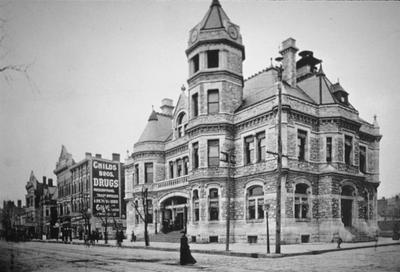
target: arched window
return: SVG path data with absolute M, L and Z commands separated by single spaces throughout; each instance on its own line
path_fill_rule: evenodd
M 303 183 L 298 183 L 300 184 L 296 184 L 295 193 L 295 218 L 298 219 L 305 219 L 310 218 L 309 198 L 308 193 L 309 187 L 307 184 Z
M 180 113 L 177 119 L 177 124 L 178 138 L 181 137 L 183 137 L 185 134 L 187 119 L 186 115 L 183 111 L 182 113 Z
M 193 220 L 194 222 L 198 222 L 199 220 L 199 193 L 197 189 L 193 191 L 192 201 L 193 211 Z
M 264 217 L 264 194 L 263 187 L 258 185 L 257 186 L 253 186 L 249 188 L 248 187 L 247 194 L 248 198 L 247 201 L 248 213 L 247 211 L 248 217 L 248 219 L 263 219 Z
M 211 188 L 209 191 L 209 219 L 210 221 L 219 219 L 219 200 L 218 189 L 216 188 Z

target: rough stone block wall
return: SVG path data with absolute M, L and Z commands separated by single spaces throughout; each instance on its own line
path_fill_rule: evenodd
M 341 137 L 335 137 L 333 141 L 333 149 L 337 151 L 336 153 L 334 152 L 334 161 L 344 162 L 344 147 L 343 138 Z M 335 155 L 336 154 L 336 157 Z
M 313 161 L 318 162 L 320 159 L 320 139 L 316 137 L 310 137 L 310 161 Z

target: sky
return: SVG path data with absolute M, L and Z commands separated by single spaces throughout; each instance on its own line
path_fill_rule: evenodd
M 76 161 L 83 160 L 85 152 L 98 153 L 109 160 L 112 153 L 120 153 L 123 161 L 143 131 L 153 106 L 158 111 L 162 98 L 171 98 L 176 102 L 188 76 L 188 65 L 185 53 L 190 29 L 202 20 L 212 0 L 80 1 L 0 1 L 0 17 L 6 21 L 0 31 L 6 34 L 0 49 L 0 64 L 28 64 L 29 79 L 21 73 L 9 72 L 0 74 L 0 201 L 22 199 L 25 205 L 25 186 L 32 170 L 39 181 L 44 176 L 55 179 L 53 172 L 61 151 L 64 144 Z M 400 2 L 381 1 L 377 2 L 285 1 L 221 0 L 222 7 L 232 21 L 240 26 L 246 53 L 243 70 L 246 78 L 270 65 L 270 58 L 278 56 L 279 46 L 287 37 L 294 37 L 300 50 L 312 50 L 317 58 L 322 59 L 325 73 L 333 83 L 338 79 L 349 94 L 349 100 L 357 109 L 364 120 L 371 122 L 376 113 L 383 137 L 381 141 L 379 197 L 390 197 L 400 192 L 400 150 L 398 138 L 400 134 L 400 89 L 399 65 L 400 61 Z

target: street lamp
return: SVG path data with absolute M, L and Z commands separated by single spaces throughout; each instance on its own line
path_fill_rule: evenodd
M 270 248 L 269 231 L 269 214 L 270 204 L 266 203 L 264 206 L 265 211 L 266 223 L 266 232 L 267 248 L 267 254 L 271 253 L 270 252 Z

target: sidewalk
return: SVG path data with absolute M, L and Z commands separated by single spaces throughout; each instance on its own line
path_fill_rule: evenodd
M 271 243 L 270 248 L 271 254 L 266 254 L 266 244 L 258 244 L 236 243 L 230 244 L 230 249 L 227 253 L 224 243 L 209 243 L 205 244 L 191 243 L 189 244 L 192 252 L 197 253 L 220 255 L 224 255 L 259 258 L 273 258 L 294 256 L 301 255 L 309 255 L 318 254 L 335 251 L 356 249 L 387 246 L 394 245 L 400 245 L 400 241 L 395 241 L 390 238 L 379 237 L 378 243 L 374 242 L 346 243 L 342 243 L 340 249 L 337 249 L 337 243 L 309 243 L 286 245 L 281 245 L 281 254 L 275 254 L 275 245 Z M 151 250 L 174 251 L 180 251 L 180 243 L 171 243 L 151 242 L 149 247 L 145 246 L 144 241 L 132 242 L 124 240 L 121 247 L 128 248 L 147 249 Z M 95 246 L 116 247 L 116 240 L 109 240 L 108 244 L 104 244 L 104 240 L 100 240 Z M 38 242 L 45 242 L 56 243 L 56 240 L 34 240 Z M 71 244 L 83 244 L 83 240 L 73 240 Z

